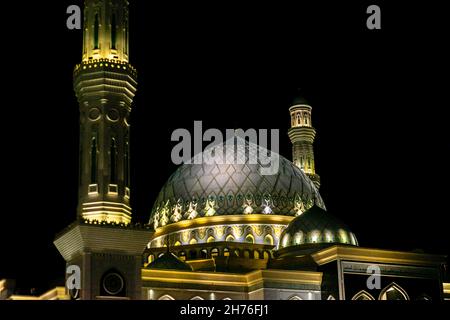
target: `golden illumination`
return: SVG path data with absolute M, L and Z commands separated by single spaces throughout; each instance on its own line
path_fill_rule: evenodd
M 291 216 L 273 215 L 253 214 L 255 215 L 231 215 L 208 217 L 203 217 L 191 220 L 185 220 L 172 224 L 157 229 L 154 236 L 156 238 L 166 234 L 172 233 L 183 230 L 207 226 L 229 224 L 270 224 L 286 226 L 295 218 Z M 274 226 L 274 234 L 277 238 L 280 236 L 285 227 L 281 226 Z
M 406 252 L 386 250 L 347 246 L 336 245 L 312 254 L 313 258 L 318 265 L 322 265 L 339 259 L 344 260 L 365 262 L 386 263 L 409 265 L 434 266 L 439 266 L 446 260 L 446 256 Z
M 443 283 L 443 290 L 444 294 L 449 294 L 450 296 L 450 283 Z
M 155 282 L 160 282 L 170 284 L 201 284 L 213 287 L 214 286 L 246 287 L 258 285 L 263 285 L 265 281 L 284 283 L 289 283 L 295 285 L 314 285 L 320 287 L 322 280 L 322 272 L 301 271 L 259 270 L 251 272 L 247 274 L 236 274 L 213 272 L 188 272 L 182 271 L 154 270 L 142 269 L 142 281 Z

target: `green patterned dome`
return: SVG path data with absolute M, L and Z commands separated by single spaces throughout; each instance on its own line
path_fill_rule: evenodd
M 355 235 L 350 230 L 344 223 L 318 206 L 315 206 L 290 222 L 288 226 L 283 232 L 280 238 L 281 240 L 279 244 L 280 249 L 297 246 L 319 244 L 339 244 L 358 245 Z
M 258 214 L 269 214 L 295 216 L 301 214 L 314 205 L 325 208 L 322 198 L 314 185 L 304 172 L 284 157 L 279 156 L 279 171 L 274 176 L 262 175 L 260 169 L 264 167 L 258 160 L 258 164 L 251 164 L 246 160 L 236 162 L 244 164 L 186 164 L 181 166 L 169 179 L 163 187 L 156 200 L 150 218 L 150 223 L 156 228 L 184 220 L 191 220 L 196 218 L 223 215 Z M 258 146 L 249 143 L 245 143 L 247 155 L 252 155 L 258 150 Z

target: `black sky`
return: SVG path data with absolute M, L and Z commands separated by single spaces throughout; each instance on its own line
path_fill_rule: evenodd
M 313 122 L 318 132 L 315 148 L 318 172 L 322 178 L 322 195 L 330 212 L 344 220 L 355 231 L 361 246 L 408 250 L 420 249 L 430 252 L 449 254 L 448 227 L 448 123 L 445 112 L 448 107 L 448 36 L 444 32 L 443 10 L 436 5 L 406 2 L 397 6 L 382 4 L 382 31 L 368 31 L 365 26 L 367 4 L 345 1 L 330 2 L 300 1 L 294 6 L 235 1 L 185 1 L 167 3 L 138 0 L 131 2 L 131 62 L 139 71 L 139 88 L 132 117 L 132 151 L 133 205 L 136 221 L 146 222 L 160 188 L 175 169 L 170 160 L 172 130 L 179 128 L 191 129 L 195 120 L 202 120 L 206 128 L 281 129 L 281 153 L 290 159 L 291 153 L 287 132 L 290 122 L 288 108 L 295 90 L 300 87 L 313 107 Z M 60 0 L 50 3 L 9 4 L 2 22 L 10 27 L 2 46 L 3 171 L 3 203 L 0 224 L 0 278 L 16 278 L 20 287 L 50 287 L 64 279 L 64 262 L 53 245 L 54 235 L 76 218 L 78 170 L 78 105 L 72 87 L 72 70 L 81 58 L 81 31 L 69 31 L 65 25 L 67 5 L 83 2 Z

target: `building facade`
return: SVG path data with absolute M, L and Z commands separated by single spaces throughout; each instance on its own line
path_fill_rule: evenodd
M 14 295 L 14 284 L 9 281 L 0 281 L 0 298 L 7 299 L 143 300 L 428 300 L 437 301 L 450 298 L 450 284 L 444 282 L 444 256 L 376 249 L 360 247 L 356 236 L 349 227 L 328 211 L 319 192 L 320 178 L 316 172 L 313 146 L 316 132 L 312 124 L 312 107 L 301 96 L 295 99 L 290 109 L 291 127 L 288 133 L 292 143 L 293 162 L 279 155 L 279 172 L 270 176 L 261 175 L 262 164 L 248 161 L 258 151 L 258 146 L 236 137 L 248 158 L 238 163 L 216 164 L 184 164 L 170 177 L 157 197 L 147 225 L 132 224 L 130 178 L 129 117 L 137 87 L 137 72 L 129 62 L 128 2 L 124 0 L 85 0 L 82 62 L 74 70 L 74 87 L 80 107 L 80 162 L 79 205 L 75 222 L 56 236 L 55 245 L 70 268 L 75 266 L 80 272 L 80 288 L 57 288 L 39 297 Z

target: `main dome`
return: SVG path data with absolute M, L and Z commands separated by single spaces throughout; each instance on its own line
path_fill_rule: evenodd
M 202 217 L 208 217 L 224 215 L 267 214 L 295 216 L 299 215 L 315 205 L 325 208 L 322 198 L 313 183 L 304 172 L 287 159 L 279 155 L 279 171 L 273 175 L 261 175 L 261 169 L 265 167 L 260 161 L 254 162 L 249 161 L 258 151 L 258 146 L 247 142 L 245 144 L 246 155 L 245 159 L 237 162 L 242 164 L 184 164 L 171 176 L 163 187 L 156 200 L 150 218 L 150 223 L 156 228 L 184 220 L 191 220 Z

